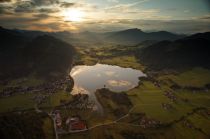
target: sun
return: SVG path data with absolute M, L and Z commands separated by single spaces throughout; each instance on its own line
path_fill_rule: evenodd
M 69 10 L 65 10 L 63 13 L 63 17 L 64 15 L 65 20 L 75 22 L 79 22 L 83 21 L 84 16 L 84 12 L 78 9 L 67 9 Z

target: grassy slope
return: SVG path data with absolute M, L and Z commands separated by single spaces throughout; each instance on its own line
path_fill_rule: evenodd
M 23 95 L 19 94 L 21 95 L 17 95 L 5 98 L 1 98 L 0 101 L 0 112 L 7 112 L 12 111 L 16 109 L 29 109 L 33 108 L 35 104 L 31 98 L 35 95 L 31 94 L 27 94 Z
M 22 110 L 33 109 L 36 103 L 32 98 L 37 95 L 35 94 L 17 94 L 19 95 L 9 96 L 11 97 L 1 98 L 0 101 L 0 113 L 6 112 L 10 112 L 16 110 Z M 60 100 L 71 100 L 73 96 L 64 91 L 60 91 L 56 93 L 47 98 L 46 102 L 41 104 L 40 107 L 41 108 L 46 108 L 46 107 L 51 109 L 56 106 L 59 106 L 60 104 Z
M 171 80 L 180 86 L 184 87 L 188 86 L 189 87 L 204 87 L 205 85 L 210 83 L 210 70 L 202 68 L 194 68 L 191 70 L 187 71 L 180 74 L 176 75 L 171 74 L 163 76 L 160 77 L 159 80 Z
M 102 47 L 84 48 L 77 48 L 77 50 L 79 54 L 76 60 L 75 59 L 75 64 L 82 65 L 80 64 L 89 65 L 94 65 L 99 62 L 100 63 L 102 64 L 115 65 L 127 68 L 132 68 L 142 70 L 144 70 L 145 67 L 139 63 L 135 56 L 130 52 L 134 51 L 139 47 L 133 47 L 117 46 L 108 46 L 106 47 Z
M 115 57 L 108 59 L 104 59 L 100 61 L 101 63 L 111 65 L 116 65 L 127 68 L 142 69 L 143 71 L 144 67 L 140 64 L 139 64 L 134 56 L 118 56 L 120 57 Z

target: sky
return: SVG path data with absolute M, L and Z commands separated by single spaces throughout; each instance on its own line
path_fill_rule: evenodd
M 148 32 L 153 31 L 158 31 L 163 30 L 178 33 L 192 34 L 193 33 L 210 31 L 210 0 L 0 0 L 0 26 L 13 29 L 13 28 L 26 30 L 57 31 L 66 31 L 79 32 L 84 31 L 105 32 L 121 30 L 132 28 L 138 28 Z

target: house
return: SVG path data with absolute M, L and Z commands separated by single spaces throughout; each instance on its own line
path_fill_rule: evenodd
M 62 126 L 62 119 L 60 115 L 60 113 L 61 112 L 57 111 L 55 113 L 55 120 L 56 126 L 57 128 L 61 128 Z
M 83 121 L 79 121 L 75 123 L 72 123 L 70 129 L 73 130 L 82 130 L 87 129 L 85 123 Z
M 69 131 L 75 131 L 86 130 L 87 128 L 85 121 L 81 120 L 80 117 L 76 116 L 74 117 L 70 117 L 66 120 L 66 124 L 69 128 Z

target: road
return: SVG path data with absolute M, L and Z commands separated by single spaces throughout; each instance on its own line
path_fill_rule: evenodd
M 87 129 L 74 131 L 71 131 L 59 133 L 60 134 L 65 134 L 76 133 L 88 131 L 93 129 L 96 128 L 103 126 L 105 126 L 115 124 L 121 124 L 133 126 L 143 127 L 140 125 L 131 124 L 125 123 L 119 123 L 119 121 L 129 116 L 129 115 L 133 110 L 134 108 L 138 106 L 137 104 L 136 106 L 134 106 L 130 109 L 128 113 L 121 117 L 116 120 L 109 122 L 96 125 L 91 127 Z
M 59 139 L 56 127 L 56 121 L 54 120 L 56 120 L 53 114 L 51 113 L 53 112 L 47 113 L 48 115 L 48 116 L 52 118 L 53 122 L 54 130 L 56 139 Z M 45 113 L 47 112 L 45 112 L 40 109 L 39 109 L 37 105 L 34 105 L 35 111 L 38 113 Z
M 58 135 L 56 127 L 56 124 L 55 117 L 51 116 L 53 115 L 48 115 L 53 119 L 54 130 L 56 138 L 57 139 L 59 138 Z

